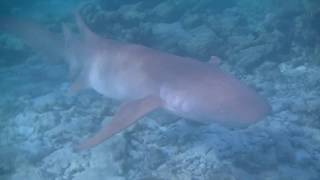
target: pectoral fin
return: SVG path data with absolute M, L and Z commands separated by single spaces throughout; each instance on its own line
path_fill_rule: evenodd
M 115 134 L 125 129 L 131 125 L 136 121 L 148 113 L 162 106 L 162 102 L 160 98 L 161 97 L 153 96 L 147 96 L 147 97 L 129 102 L 121 106 L 119 111 L 117 112 L 113 118 L 112 122 L 107 125 L 104 127 L 96 134 L 92 137 L 86 140 L 79 145 L 75 148 L 78 152 L 78 150 L 83 150 L 91 148 L 101 143 Z

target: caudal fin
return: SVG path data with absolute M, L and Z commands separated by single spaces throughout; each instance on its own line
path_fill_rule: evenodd
M 34 22 L 12 17 L 0 17 L 0 31 L 2 31 L 16 36 L 25 42 L 29 46 L 36 51 L 53 58 L 63 58 L 63 42 L 60 36 L 47 30 L 46 28 L 41 25 Z

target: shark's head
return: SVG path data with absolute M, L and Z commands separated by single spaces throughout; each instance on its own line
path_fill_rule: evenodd
M 207 123 L 216 123 L 224 125 L 228 127 L 246 127 L 261 120 L 271 112 L 271 108 L 267 100 L 252 89 L 234 77 L 224 72 L 218 68 L 211 70 L 206 75 L 205 70 L 198 71 L 199 78 L 207 75 L 208 78 L 196 81 L 180 81 L 180 83 L 171 84 L 163 87 L 160 92 L 160 96 L 165 101 L 164 106 L 169 110 L 186 118 Z
M 255 92 L 250 89 L 245 89 L 247 90 L 239 90 L 238 94 L 237 92 L 235 101 L 231 102 L 228 105 L 230 109 L 227 116 L 230 116 L 229 120 L 232 125 L 239 127 L 247 127 L 247 126 L 255 123 L 265 118 L 271 111 L 271 107 L 270 105 L 265 98 L 259 95 Z
M 215 108 L 213 108 L 215 112 L 214 112 L 218 118 L 218 122 L 232 127 L 246 127 L 259 121 L 265 118 L 271 111 L 271 107 L 266 98 L 260 95 L 254 90 L 247 86 L 243 83 L 233 77 L 226 75 L 226 79 L 224 79 L 224 87 L 222 86 L 220 90 L 215 92 L 214 93 L 216 97 L 222 99 L 218 102 L 221 104 L 214 104 Z

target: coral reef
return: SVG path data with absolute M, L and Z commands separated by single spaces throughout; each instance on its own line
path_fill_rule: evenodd
M 295 0 L 288 2 L 277 0 L 263 0 L 259 1 L 243 0 L 214 1 L 204 0 L 145 1 L 131 0 L 118 1 L 95 0 L 82 7 L 81 14 L 92 29 L 102 36 L 145 45 L 180 55 L 195 57 L 203 61 L 208 61 L 212 55 L 222 57 L 221 68 L 233 73 L 255 88 L 269 99 L 274 112 L 265 120 L 246 129 L 232 130 L 215 125 L 205 125 L 193 123 L 164 112 L 157 112 L 146 117 L 137 124 L 90 151 L 79 153 L 72 152 L 72 143 L 79 141 L 98 129 L 101 123 L 107 123 L 113 115 L 117 104 L 91 91 L 84 92 L 75 97 L 67 96 L 68 87 L 67 68 L 64 64 L 39 61 L 42 57 L 31 53 L 29 49 L 11 37 L 4 35 L 0 37 L 0 85 L 2 96 L 0 102 L 0 179 L 19 180 L 23 178 L 57 180 L 71 179 L 78 180 L 88 179 L 137 180 L 165 180 L 169 179 L 188 180 L 237 179 L 241 180 L 280 179 L 315 180 L 320 177 L 320 98 L 320 47 L 319 0 Z M 69 10 L 74 8 L 74 3 L 56 2 L 61 9 L 52 9 L 52 1 L 48 4 L 36 5 L 40 1 L 33 1 L 33 10 L 24 11 L 25 3 L 4 1 L 5 6 L 1 6 L 12 13 L 13 4 L 17 3 L 22 7 L 16 14 L 26 14 L 38 17 L 50 25 L 54 26 L 64 20 L 71 22 Z M 38 12 L 33 12 L 40 7 L 47 7 Z M 53 15 L 47 15 L 54 11 Z

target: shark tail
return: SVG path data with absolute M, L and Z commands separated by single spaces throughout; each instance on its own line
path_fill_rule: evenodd
M 43 54 L 51 58 L 63 58 L 64 53 L 63 48 L 64 44 L 62 38 L 56 34 L 49 31 L 41 25 L 34 22 L 22 19 L 11 17 L 0 17 L 0 31 L 16 36 L 29 46 L 34 50 Z
M 26 45 L 30 46 L 33 50 L 46 56 L 50 59 L 59 60 L 61 59 L 67 63 L 69 67 L 70 79 L 74 80 L 75 82 L 72 89 L 80 90 L 86 88 L 86 83 L 80 83 L 86 76 L 86 64 L 88 63 L 87 58 L 88 54 L 90 54 L 90 46 L 95 44 L 98 39 L 99 39 L 97 35 L 92 32 L 80 16 L 78 12 L 75 13 L 76 19 L 76 24 L 79 30 L 78 34 L 73 32 L 68 24 L 63 24 L 62 27 L 63 35 L 61 36 L 60 34 L 54 33 L 48 30 L 42 25 L 35 22 L 17 18 L 13 17 L 0 17 L 0 31 L 13 35 L 17 37 L 23 41 Z

